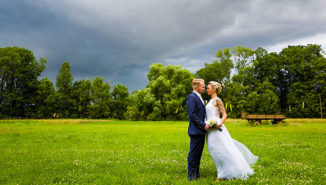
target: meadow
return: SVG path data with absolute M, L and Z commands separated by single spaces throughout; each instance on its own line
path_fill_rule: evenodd
M 67 120 L 0 120 L 0 184 L 211 184 L 215 183 L 216 175 L 215 166 L 205 146 L 201 162 L 201 179 L 191 182 L 187 180 L 187 156 L 189 148 L 189 138 L 187 134 L 188 122 L 162 121 L 158 122 L 144 121 L 86 120 Z M 219 184 L 326 184 L 326 119 L 287 119 L 284 125 L 273 125 L 269 123 L 255 127 L 248 125 L 247 120 L 233 119 L 228 119 L 226 125 L 232 137 L 246 145 L 254 154 L 260 157 L 254 168 L 255 174 L 246 181 L 241 180 L 223 181 Z

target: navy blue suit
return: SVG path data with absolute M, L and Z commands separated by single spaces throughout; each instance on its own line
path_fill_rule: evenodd
M 200 99 L 198 95 L 193 92 L 193 93 L 189 95 L 186 101 L 189 120 L 188 134 L 190 138 L 190 148 L 187 160 L 188 162 L 188 179 L 195 179 L 200 177 L 199 170 L 200 165 L 200 161 L 204 146 L 205 142 L 205 123 L 206 111 L 205 107 Z

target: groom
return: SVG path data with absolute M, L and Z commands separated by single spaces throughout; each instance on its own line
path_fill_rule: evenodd
M 199 169 L 201 156 L 202 154 L 205 142 L 205 132 L 209 129 L 209 125 L 205 123 L 206 111 L 204 102 L 201 96 L 202 93 L 205 92 L 205 85 L 203 79 L 195 78 L 192 82 L 193 90 L 192 94 L 189 95 L 186 101 L 189 120 L 188 134 L 190 138 L 190 148 L 187 160 L 188 162 L 188 180 L 195 180 L 200 177 Z

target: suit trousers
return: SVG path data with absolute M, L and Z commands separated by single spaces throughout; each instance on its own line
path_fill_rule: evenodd
M 190 148 L 187 159 L 188 163 L 188 179 L 190 179 L 192 180 L 200 177 L 199 169 L 200 167 L 200 162 L 203 150 L 205 143 L 205 135 L 189 135 L 190 137 Z

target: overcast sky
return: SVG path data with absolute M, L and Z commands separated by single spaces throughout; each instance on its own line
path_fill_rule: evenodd
M 127 86 L 130 91 L 144 88 L 148 82 L 146 76 L 152 63 L 158 63 L 179 65 L 193 72 L 203 67 L 205 62 L 210 63 L 214 58 L 215 53 L 221 48 L 232 47 L 240 45 L 254 49 L 262 47 L 270 52 L 274 51 L 278 52 L 289 45 L 306 44 L 310 43 L 322 45 L 323 49 L 326 50 L 326 1 L 320 0 L 217 0 L 92 0 L 0 0 L 0 47 L 15 46 L 23 47 L 32 50 L 37 60 L 41 57 L 47 58 L 46 70 L 42 73 L 42 77 L 49 77 L 55 84 L 55 79 L 62 62 L 66 61 L 70 62 L 73 78 L 77 80 L 101 76 L 112 85 L 119 83 Z

